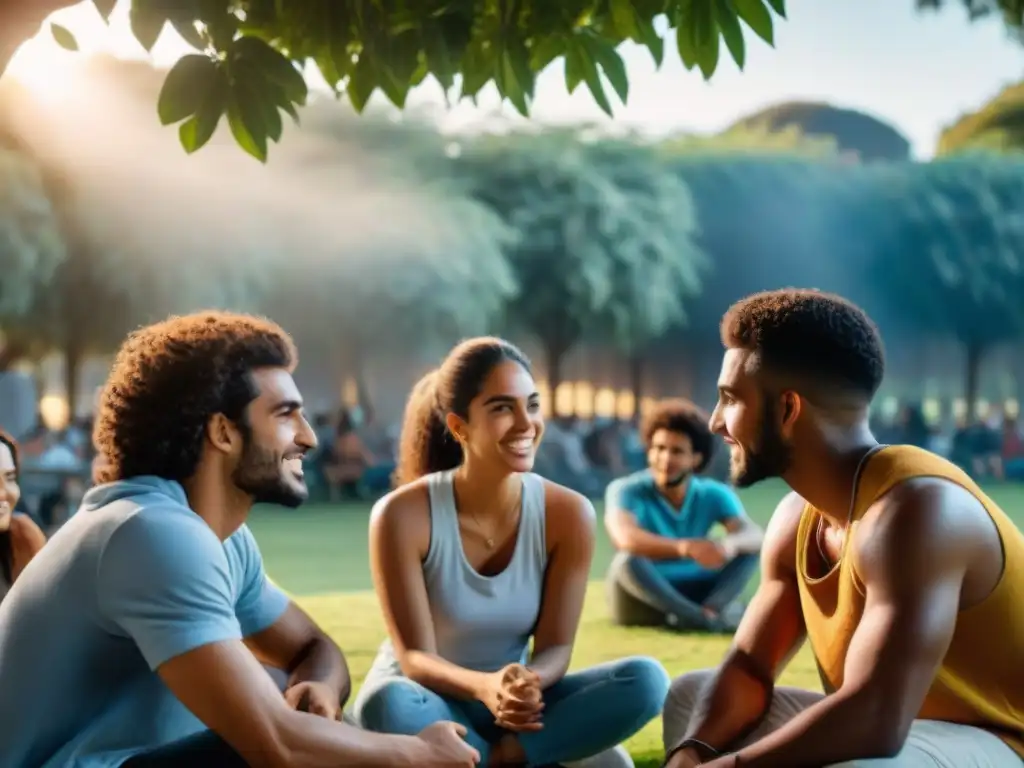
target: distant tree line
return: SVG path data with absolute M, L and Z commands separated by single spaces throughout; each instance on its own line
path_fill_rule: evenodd
M 352 161 L 340 148 L 356 146 L 370 176 L 393 179 L 389 200 L 405 199 L 391 238 L 359 240 L 357 229 L 337 234 L 349 249 L 277 235 L 272 220 L 264 233 L 241 226 L 205 231 L 199 215 L 179 214 L 195 231 L 187 246 L 165 254 L 143 219 L 77 188 L 67 174 L 9 142 L 0 156 L 0 325 L 5 333 L 0 368 L 58 350 L 65 358 L 69 392 L 74 392 L 80 363 L 86 355 L 109 352 L 130 329 L 163 315 L 211 305 L 266 312 L 315 341 L 311 353 L 357 369 L 382 345 L 414 347 L 485 330 L 531 337 L 543 351 L 543 364 L 552 392 L 559 384 L 567 355 L 583 343 L 615 347 L 640 381 L 645 359 L 666 349 L 713 348 L 719 316 L 732 300 L 752 291 L 794 284 L 836 290 L 861 303 L 891 327 L 960 344 L 965 352 L 964 395 L 973 401 L 987 351 L 1024 335 L 1024 160 L 1008 155 L 964 153 L 930 162 L 851 163 L 820 138 L 739 126 L 721 137 L 675 137 L 656 143 L 603 136 L 592 128 L 547 129 L 451 139 L 419 123 L 343 119 L 344 108 L 329 103 L 305 109 L 306 130 L 322 136 L 322 154 L 308 163 L 327 179 Z M 342 213 L 350 200 L 325 201 Z

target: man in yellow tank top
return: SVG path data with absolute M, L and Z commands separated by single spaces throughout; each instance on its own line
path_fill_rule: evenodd
M 883 378 L 885 356 L 876 327 L 860 309 L 836 296 L 812 291 L 786 290 L 753 295 L 731 307 L 721 323 L 725 352 L 711 426 L 730 446 L 733 481 L 742 488 L 770 477 L 781 477 L 793 491 L 778 504 L 767 531 L 762 552 L 762 581 L 722 665 L 716 670 L 687 674 L 676 680 L 665 706 L 664 729 L 668 767 L 875 768 L 1020 768 L 1024 751 L 1024 537 L 1010 519 L 958 468 L 938 456 L 911 446 L 879 447 L 868 426 L 868 407 Z M 806 638 L 815 654 L 826 694 L 776 687 L 773 682 Z

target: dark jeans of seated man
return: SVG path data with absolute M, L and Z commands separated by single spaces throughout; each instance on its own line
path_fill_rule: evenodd
M 248 763 L 213 731 L 202 731 L 191 736 L 131 758 L 122 764 L 122 768 L 248 768 Z
M 623 607 L 623 602 L 636 601 L 658 617 L 656 623 L 682 630 L 721 632 L 734 630 L 739 618 L 722 614 L 742 593 L 759 564 L 759 554 L 740 554 L 717 571 L 680 581 L 671 581 L 661 574 L 650 559 L 619 552 L 613 561 L 608 574 L 609 588 L 620 592 L 619 599 L 613 594 L 612 619 L 624 625 L 649 622 L 632 619 L 628 607 Z

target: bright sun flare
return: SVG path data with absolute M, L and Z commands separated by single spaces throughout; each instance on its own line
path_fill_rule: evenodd
M 77 77 L 81 57 L 100 52 L 105 52 L 120 58 L 145 58 L 158 66 L 167 66 L 192 49 L 173 30 L 166 29 L 148 56 L 132 35 L 129 19 L 130 2 L 119 1 L 106 24 L 90 2 L 85 2 L 57 12 L 43 23 L 37 35 L 23 44 L 9 63 L 7 73 L 44 101 L 55 102 L 72 97 L 81 86 L 81 79 Z M 51 23 L 60 24 L 73 34 L 80 48 L 79 52 L 71 52 L 61 48 L 54 39 L 51 30 Z
M 7 73 L 40 99 L 47 102 L 58 102 L 70 96 L 74 92 L 75 71 L 75 58 L 78 54 L 64 50 L 49 38 L 48 28 L 44 25 L 44 30 L 37 36 L 25 42 L 18 50 L 8 65 Z

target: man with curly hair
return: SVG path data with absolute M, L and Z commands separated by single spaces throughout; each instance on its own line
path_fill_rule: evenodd
M 762 531 L 745 514 L 740 500 L 727 485 L 699 475 L 711 461 L 714 445 L 706 414 L 689 401 L 671 398 L 657 404 L 645 417 L 640 432 L 647 449 L 648 469 L 611 482 L 606 491 L 605 525 L 618 552 L 605 581 L 614 622 L 624 625 L 667 625 L 678 630 L 732 632 L 744 610 L 737 601 L 757 566 Z M 710 538 L 714 527 L 723 525 L 727 535 L 718 541 Z
M 298 506 L 307 496 L 301 459 L 316 443 L 292 375 L 298 357 L 290 337 L 274 323 L 246 315 L 206 312 L 172 319 L 134 332 L 120 349 L 100 400 L 95 429 L 97 486 L 88 493 L 81 508 L 30 564 L 0 607 L 0 760 L 4 765 L 61 768 L 200 766 L 473 765 L 476 753 L 463 742 L 454 723 L 439 724 L 417 737 L 375 735 L 338 721 L 351 684 L 341 651 L 284 593 L 267 580 L 257 545 L 245 522 L 254 503 Z M 283 696 L 265 667 L 283 670 L 287 679 Z
M 683 675 L 674 682 L 664 710 L 664 735 L 669 768 L 711 767 L 978 768 L 1020 767 L 1024 749 L 1024 684 L 1020 656 L 1024 641 L 1024 535 L 998 506 L 956 465 L 917 446 L 880 446 L 869 429 L 869 406 L 883 379 L 885 354 L 876 327 L 860 308 L 833 294 L 793 289 L 756 294 L 737 303 L 726 314 L 720 327 L 725 350 L 711 426 L 730 445 L 732 478 L 740 487 L 778 476 L 793 489 L 779 504 L 769 524 L 762 553 L 761 583 L 720 668 Z M 824 693 L 776 686 L 775 680 L 806 638 L 814 655 Z

